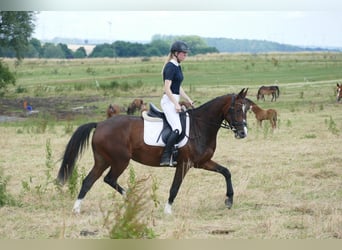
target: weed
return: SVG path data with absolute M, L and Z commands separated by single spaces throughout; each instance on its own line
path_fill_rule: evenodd
M 19 86 L 15 89 L 15 93 L 20 94 L 20 93 L 24 93 L 28 92 L 27 88 L 26 88 L 22 86 Z
M 69 121 L 65 124 L 64 129 L 64 130 L 66 134 L 70 134 L 74 131 L 73 126 L 73 124 Z
M 72 197 L 73 197 L 77 194 L 78 188 L 78 184 L 79 174 L 77 169 L 78 169 L 76 165 L 70 177 L 70 178 L 68 182 L 68 189 L 71 196 Z
M 2 168 L 0 168 L 0 207 L 2 207 L 6 205 L 14 206 L 14 205 L 18 204 L 16 200 L 12 197 L 12 195 L 8 193 L 6 189 L 9 178 L 10 177 L 4 176 Z
M 51 173 L 53 171 L 54 165 L 50 139 L 47 139 L 45 148 L 46 152 L 45 166 L 46 168 L 44 172 L 45 172 L 45 182 L 40 182 L 38 183 L 34 185 L 33 176 L 29 176 L 29 180 L 22 180 L 21 182 L 23 190 L 23 193 L 32 192 L 30 191 L 35 190 L 35 192 L 38 196 L 41 199 L 44 194 L 48 191 L 51 184 L 55 184 L 54 180 Z M 34 186 L 33 185 L 33 189 L 32 186 L 33 184 Z
M 315 134 L 305 134 L 304 137 L 306 139 L 313 139 L 317 137 Z
M 53 163 L 52 154 L 51 143 L 50 139 L 47 139 L 46 144 L 46 159 L 45 163 L 46 169 L 45 173 L 46 177 L 46 186 L 51 182 L 52 178 L 51 172 L 53 169 Z
M 145 184 L 149 177 L 142 179 L 137 179 L 133 168 L 130 168 L 129 175 L 128 187 L 126 198 L 123 203 L 118 205 L 114 211 L 109 211 L 105 216 L 105 225 L 107 225 L 113 221 L 115 221 L 113 225 L 110 230 L 109 237 L 112 239 L 148 239 L 155 238 L 156 236 L 153 230 L 148 227 L 148 222 L 146 218 L 147 210 L 148 208 L 149 198 L 146 194 L 147 189 Z M 155 197 L 156 186 L 155 184 L 152 191 L 153 195 L 151 196 Z M 110 216 L 114 214 L 114 217 L 111 221 Z M 157 204 L 155 201 L 155 205 Z
M 263 130 L 264 139 L 268 139 L 267 138 L 270 132 L 271 128 L 269 123 L 265 122 L 264 121 Z
M 292 127 L 292 123 L 291 120 L 288 119 L 287 122 L 286 126 L 289 128 Z
M 333 134 L 335 135 L 339 134 L 339 131 L 337 127 L 335 122 L 331 116 L 330 117 L 329 121 L 325 120 L 325 122 L 328 126 L 328 130 Z

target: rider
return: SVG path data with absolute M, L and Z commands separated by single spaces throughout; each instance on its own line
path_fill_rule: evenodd
M 189 51 L 189 47 L 185 42 L 181 41 L 177 41 L 172 44 L 167 60 L 164 65 L 162 72 L 163 79 L 164 85 L 164 93 L 161 99 L 160 105 L 163 110 L 165 114 L 166 118 L 172 129 L 172 131 L 167 140 L 165 148 L 160 161 L 160 166 L 172 166 L 178 163 L 174 159 L 171 163 L 170 159 L 172 154 L 173 148 L 178 138 L 182 131 L 180 119 L 179 112 L 181 112 L 181 107 L 179 103 L 180 97 L 182 97 L 192 104 L 194 104 L 190 97 L 186 94 L 181 85 L 184 77 L 182 71 L 180 64 L 186 57 Z

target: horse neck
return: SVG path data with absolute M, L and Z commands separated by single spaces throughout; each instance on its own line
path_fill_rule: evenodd
M 252 106 L 252 111 L 255 112 L 262 111 L 262 110 L 258 105 L 254 104 Z
M 214 133 L 216 134 L 220 127 L 221 127 L 222 121 L 223 123 L 225 113 L 228 112 L 229 106 L 227 105 L 231 102 L 228 102 L 228 95 L 224 96 L 218 97 L 204 104 L 199 107 L 192 110 L 191 112 L 194 122 L 197 121 L 198 125 L 203 129 L 209 130 Z

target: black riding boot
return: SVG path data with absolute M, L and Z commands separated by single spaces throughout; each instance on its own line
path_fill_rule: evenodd
M 171 163 L 171 156 L 173 152 L 173 149 L 178 137 L 179 137 L 179 131 L 178 130 L 172 131 L 168 139 L 163 153 L 161 157 L 160 166 L 172 166 L 177 164 L 178 163 L 174 160 L 173 159 Z

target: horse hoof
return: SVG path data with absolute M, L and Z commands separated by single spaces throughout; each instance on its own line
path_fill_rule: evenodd
M 231 198 L 230 200 L 229 198 L 225 200 L 225 204 L 228 209 L 232 209 L 231 208 L 233 204 L 233 201 L 232 203 Z
M 172 214 L 172 208 L 170 204 L 168 203 L 167 202 L 164 209 L 164 213 L 170 215 Z
M 78 215 L 80 214 L 80 208 L 73 208 L 72 210 L 73 214 Z

